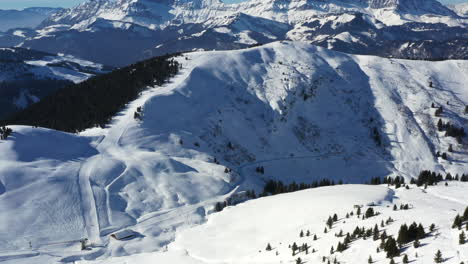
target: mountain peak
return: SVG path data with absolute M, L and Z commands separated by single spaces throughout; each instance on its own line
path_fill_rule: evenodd
M 401 12 L 417 14 L 427 13 L 441 15 L 447 15 L 452 16 L 456 14 L 448 8 L 435 0 L 368 0 L 369 7 L 376 9 L 385 8 L 391 8 Z

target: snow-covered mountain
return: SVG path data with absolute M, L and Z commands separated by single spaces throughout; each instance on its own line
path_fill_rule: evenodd
M 299 234 L 298 228 L 312 228 L 315 222 L 304 222 L 300 219 L 278 230 L 288 236 L 263 236 L 265 231 L 254 232 L 250 225 L 241 230 L 247 214 L 253 216 L 249 204 L 210 219 L 206 225 L 192 231 L 177 233 L 188 226 L 203 223 L 215 203 L 229 198 L 242 199 L 244 190 L 261 191 L 268 180 L 280 180 L 286 183 L 307 183 L 326 178 L 349 183 L 361 183 L 373 177 L 402 176 L 408 181 L 424 170 L 461 175 L 466 172 L 466 136 L 458 138 L 446 136 L 445 128 L 438 130 L 438 120 L 453 127 L 468 129 L 466 119 L 468 62 L 460 60 L 435 62 L 402 60 L 344 54 L 300 42 L 276 42 L 264 46 L 235 51 L 192 52 L 176 57 L 182 65 L 181 72 L 168 83 L 160 87 L 150 87 L 118 114 L 107 128 L 94 128 L 75 134 L 28 126 L 10 126 L 14 132 L 0 144 L 0 224 L 0 259 L 12 263 L 23 260 L 44 263 L 102 259 L 103 263 L 109 263 L 107 257 L 127 255 L 161 249 L 170 242 L 176 240 L 176 249 L 187 250 L 188 254 L 168 253 L 166 263 L 178 263 L 170 258 L 179 256 L 179 263 L 242 263 L 231 257 L 236 254 L 246 263 L 279 262 L 273 255 L 261 256 L 258 246 L 271 242 L 290 261 L 286 254 L 290 233 Z M 414 185 L 411 192 L 394 193 L 385 187 L 335 189 L 339 196 L 329 209 L 339 210 L 340 217 L 354 204 L 384 203 L 379 209 L 387 218 L 392 210 L 385 207 L 390 199 L 413 204 L 416 212 L 436 212 L 451 218 L 464 204 L 466 186 L 460 184 L 447 194 L 442 188 L 429 199 Z M 250 230 L 249 241 L 231 250 L 219 251 L 223 247 L 240 241 L 219 241 L 218 247 L 212 243 L 213 225 L 223 226 L 231 215 L 232 225 L 222 231 L 228 240 L 238 231 L 240 236 Z M 127 228 L 138 233 L 132 240 L 116 241 L 109 234 Z M 300 198 L 303 209 L 328 204 L 317 197 L 327 197 L 320 192 L 310 200 Z M 435 221 L 439 229 L 446 231 L 449 219 L 428 217 L 426 221 Z M 85 237 L 91 241 L 92 249 L 80 252 L 78 241 Z M 401 221 L 411 219 L 413 215 L 402 213 L 392 218 Z M 370 249 L 377 260 L 383 255 L 374 255 L 375 248 L 363 243 L 359 250 Z M 330 236 L 318 251 L 329 251 Z M 260 208 L 271 211 L 276 207 L 266 202 Z M 315 214 L 311 211 L 309 217 L 328 215 L 332 210 Z M 359 221 L 354 219 L 344 226 L 346 230 Z M 443 235 L 439 243 L 445 244 L 451 239 Z M 467 257 L 463 254 L 452 258 L 453 262 Z M 432 246 L 417 252 L 427 255 Z M 441 207 L 434 208 L 434 204 L 441 202 Z M 262 199 L 250 204 L 264 203 Z M 444 160 L 438 153 L 446 153 Z
M 103 73 L 109 70 L 98 64 L 78 59 L 71 56 L 61 56 L 30 50 L 18 48 L 1 48 L 0 51 L 0 119 L 5 118 L 12 113 L 22 109 L 48 95 L 54 91 L 69 84 L 83 81 L 94 75 Z
M 254 0 L 237 4 L 225 4 L 216 0 L 165 1 L 147 0 L 91 0 L 76 7 L 55 13 L 41 24 L 38 30 L 21 36 L 20 32 L 12 30 L 0 36 L 0 46 L 20 46 L 53 53 L 64 53 L 109 65 L 122 66 L 150 57 L 175 52 L 194 50 L 220 50 L 244 48 L 254 44 L 262 44 L 285 39 L 308 41 L 320 46 L 350 53 L 379 55 L 380 56 L 419 59 L 467 59 L 467 19 L 461 17 L 435 0 L 426 1 L 420 0 L 355 1 L 347 0 L 320 1 L 304 0 Z M 322 27 L 317 35 L 317 27 Z M 352 28 L 352 32 L 342 33 Z
M 464 17 L 468 17 L 468 3 L 461 3 L 457 4 L 449 5 L 447 6 L 460 16 Z
M 34 28 L 39 25 L 47 18 L 54 13 L 59 11 L 62 9 L 57 8 L 33 7 L 20 10 L 0 10 L 0 32 L 15 28 Z

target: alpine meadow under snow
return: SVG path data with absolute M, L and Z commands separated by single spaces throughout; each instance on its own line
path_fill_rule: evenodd
M 467 173 L 467 137 L 459 131 L 467 128 L 468 76 L 468 60 L 451 60 L 434 62 L 404 60 L 340 53 L 301 42 L 283 41 L 243 50 L 182 53 L 174 58 L 182 65 L 179 73 L 164 85 L 149 87 L 115 116 L 107 127 L 96 127 L 74 134 L 30 126 L 9 125 L 12 131 L 0 145 L 0 261 L 10 263 L 299 263 L 322 263 L 324 257 L 332 263 L 367 263 L 370 255 L 373 263 L 389 263 L 384 250 L 376 251 L 380 242 L 359 233 L 343 252 L 334 252 L 342 238 L 338 231 L 353 233 L 356 226 L 367 229 L 379 225 L 380 231 L 396 238 L 401 224 L 422 223 L 426 232 L 415 249 L 410 242 L 402 244 L 401 256 L 393 259 L 400 264 L 405 253 L 413 263 L 432 263 L 437 250 L 441 250 L 445 263 L 468 262 L 468 244 L 458 244 L 459 230 L 451 227 L 457 213 L 462 215 L 467 205 L 467 182 L 454 181 L 426 187 L 408 183 L 424 170 L 459 177 Z M 329 186 L 246 201 L 215 214 L 215 204 L 229 200 L 233 204 L 247 200 L 251 191 L 260 194 L 268 180 L 309 184 L 325 179 L 339 183 L 360 184 L 389 176 L 404 179 L 409 187 L 357 185 Z M 357 218 L 357 206 L 364 212 L 371 206 L 378 214 Z M 116 240 L 110 235 L 133 230 L 131 238 Z M 327 218 L 335 213 L 339 216 L 324 233 Z M 293 254 L 289 246 L 295 243 L 309 245 Z M 82 238 L 88 238 L 87 250 L 79 250 Z M 300 231 L 310 231 L 312 235 L 300 237 Z M 406 211 L 399 206 L 410 204 Z M 265 250 L 269 242 L 273 250 Z

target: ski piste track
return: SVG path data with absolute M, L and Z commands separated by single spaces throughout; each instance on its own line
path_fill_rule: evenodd
M 111 188 L 120 178 L 124 176 L 132 164 L 146 162 L 132 156 L 123 139 L 130 126 L 134 125 L 133 113 L 148 100 L 155 96 L 171 92 L 180 83 L 190 75 L 192 67 L 182 69 L 169 83 L 159 87 L 150 87 L 142 93 L 138 99 L 129 103 L 113 120 L 110 127 L 106 129 L 106 133 L 96 138 L 93 143 L 99 153 L 93 156 L 84 159 L 69 161 L 79 168 L 76 174 L 81 202 L 81 212 L 87 237 L 97 250 L 89 253 L 88 257 L 95 257 L 105 254 L 110 243 L 108 234 L 127 228 L 133 228 L 155 225 L 169 229 L 175 227 L 174 223 L 183 221 L 201 207 L 206 207 L 229 197 L 241 190 L 249 189 L 248 183 L 255 183 L 258 187 L 267 179 L 258 175 L 252 177 L 252 167 L 262 165 L 266 166 L 277 161 L 312 160 L 328 157 L 340 156 L 342 152 L 333 152 L 317 155 L 303 155 L 304 153 L 293 153 L 288 156 L 256 160 L 252 162 L 237 164 L 222 164 L 231 168 L 234 173 L 238 176 L 223 195 L 219 195 L 196 203 L 188 204 L 167 209 L 156 210 L 139 216 L 133 223 L 123 226 L 114 222 L 110 199 Z M 116 160 L 122 163 L 120 170 L 110 177 L 103 187 L 105 203 L 97 203 L 98 197 L 93 187 L 99 184 L 94 181 L 94 176 L 100 173 L 100 163 L 105 160 Z M 49 247 L 55 244 L 76 244 L 78 248 L 79 239 L 70 241 L 60 241 L 39 245 L 34 245 L 32 251 L 18 252 L 18 254 L 0 255 L 0 259 L 25 258 L 35 256 L 39 254 L 55 254 Z M 409 176 L 399 170 L 394 163 L 382 157 L 372 160 L 372 162 L 381 162 L 389 166 L 390 170 L 404 176 Z M 432 194 L 442 199 L 448 199 L 438 194 Z M 170 157 L 176 159 L 185 157 L 172 156 Z M 403 161 L 399 162 L 409 163 L 418 161 Z M 250 178 L 247 184 L 246 178 Z M 391 123 L 394 127 L 398 125 Z M 79 257 L 86 257 L 84 254 Z M 418 127 L 420 131 L 424 129 Z

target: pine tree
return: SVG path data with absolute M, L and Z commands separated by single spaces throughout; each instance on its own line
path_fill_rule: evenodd
M 452 227 L 453 228 L 459 228 L 460 230 L 463 220 L 460 216 L 458 213 L 454 220 Z
M 311 231 L 307 230 L 306 235 L 308 238 L 310 236 L 310 232 Z
M 369 254 L 368 263 L 373 263 L 373 260 L 371 256 Z
M 338 221 L 338 217 L 336 213 L 333 215 L 333 222 L 334 222 Z
M 459 244 L 461 245 L 465 244 L 466 240 L 465 233 L 462 231 L 459 236 Z
M 215 211 L 217 212 L 221 212 L 223 209 L 223 204 L 221 202 L 217 202 L 215 206 Z
M 361 208 L 359 207 L 358 206 L 356 214 L 359 216 L 361 215 Z
M 375 241 L 379 239 L 379 230 L 377 224 L 375 224 L 373 231 L 373 240 Z
M 365 213 L 365 217 L 368 218 L 369 218 L 375 215 L 373 208 L 368 208 Z
M 340 252 L 344 251 L 343 246 L 344 245 L 340 242 L 338 242 L 337 249 L 338 252 Z
M 437 263 L 442 263 L 443 260 L 441 251 L 439 249 L 436 253 L 435 257 L 434 258 L 434 262 Z
M 329 228 L 331 229 L 333 225 L 333 220 L 331 216 L 330 215 L 326 223 Z
M 298 250 L 298 247 L 296 243 L 294 242 L 292 246 L 293 256 L 295 255 L 297 250 Z
M 402 260 L 403 263 L 405 264 L 409 263 L 408 256 L 405 254 Z
M 447 154 L 445 153 L 446 152 L 442 153 L 442 157 L 441 155 L 442 159 L 447 160 Z
M 417 239 L 416 239 L 413 244 L 414 248 L 419 248 L 420 244 L 419 240 Z
M 403 224 L 400 228 L 398 235 L 397 241 L 400 246 L 410 241 L 408 229 L 408 226 L 405 224 Z
M 437 124 L 438 131 L 443 131 L 443 127 L 444 127 L 443 123 L 441 119 L 440 118 Z
M 392 259 L 394 258 L 391 259 L 389 264 L 395 264 L 395 261 Z
M 389 237 L 386 242 L 385 245 L 384 249 L 387 253 L 387 258 L 391 258 L 395 257 L 399 255 L 399 249 L 398 249 L 396 241 L 391 237 Z
M 300 237 L 302 238 L 304 235 L 304 233 L 302 229 L 300 232 Z
M 397 210 L 397 206 L 396 203 L 393 207 L 393 210 L 396 211 Z
M 268 243 L 266 249 L 266 251 L 271 251 L 272 249 L 271 245 L 269 244 L 271 243 Z
M 313 239 L 315 242 L 317 239 L 317 237 L 315 233 Z
M 433 232 L 435 229 L 435 224 L 433 224 L 435 223 L 431 224 L 430 228 L 430 232 Z
M 302 262 L 301 258 L 300 257 L 296 260 L 296 264 L 301 264 Z

